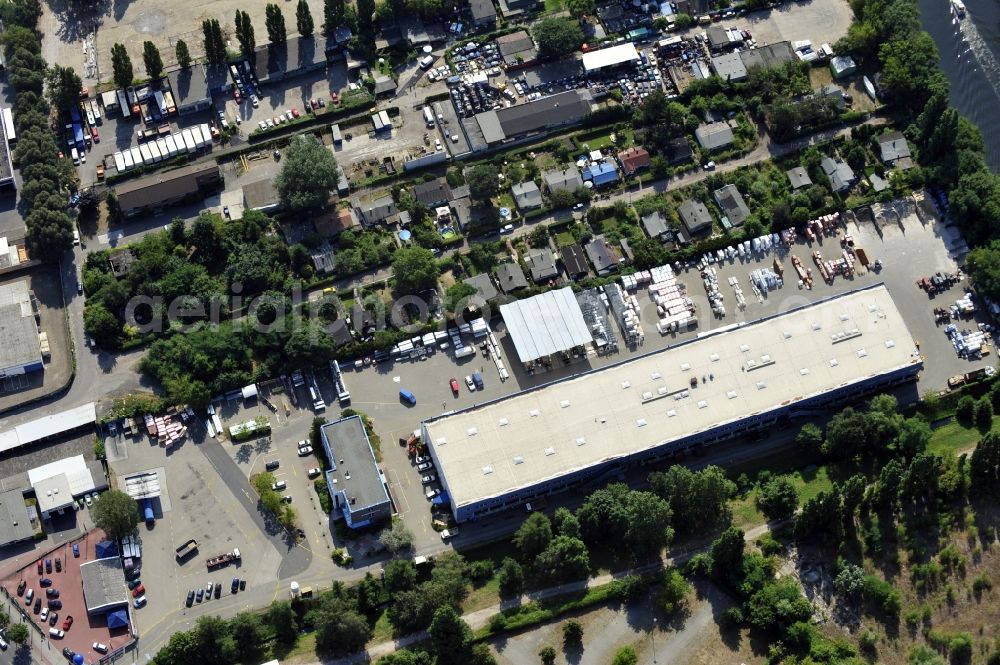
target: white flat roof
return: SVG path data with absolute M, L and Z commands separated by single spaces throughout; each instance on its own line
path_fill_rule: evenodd
M 30 485 L 34 487 L 53 477 L 65 475 L 71 495 L 76 496 L 97 489 L 94 481 L 83 455 L 77 455 L 55 461 L 29 470 L 28 477 Z
M 580 307 L 571 288 L 566 287 L 500 306 L 500 312 L 521 362 L 527 362 L 590 343 L 593 339 L 585 321 Z
M 561 476 L 656 447 L 748 416 L 766 412 L 920 362 L 914 341 L 887 290 L 881 284 L 757 322 L 731 326 L 668 349 L 425 422 L 426 433 L 442 475 L 456 507 L 499 496 Z
M 17 426 L 12 430 L 0 433 L 0 453 L 78 428 L 96 422 L 96 404 L 92 402 L 65 411 L 40 418 Z
M 636 60 L 640 57 L 633 43 L 628 42 L 623 44 L 595 51 L 591 51 L 583 54 L 582 59 L 585 71 L 592 71 L 606 67 L 613 66 Z

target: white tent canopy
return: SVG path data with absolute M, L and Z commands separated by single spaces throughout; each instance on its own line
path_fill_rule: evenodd
M 500 311 L 521 362 L 526 363 L 593 342 L 592 337 L 571 287 L 550 291 L 528 299 L 520 300 L 501 306 Z

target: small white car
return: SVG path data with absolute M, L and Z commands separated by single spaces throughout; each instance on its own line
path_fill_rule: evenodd
M 316 467 L 312 467 L 307 470 L 307 475 L 310 479 L 320 475 L 322 472 L 320 468 Z
M 467 387 L 470 392 L 474 392 L 476 389 L 475 384 L 472 379 L 471 375 L 465 376 L 465 383 Z
M 269 118 L 265 120 L 265 121 L 267 128 L 273 128 L 275 124 L 274 121 L 270 118 Z
M 250 100 L 253 107 L 256 108 L 259 106 L 259 101 L 257 97 L 257 96 L 252 94 L 250 97 Z
M 313 448 L 307 445 L 307 446 L 298 449 L 298 455 L 301 457 L 305 457 L 309 455 L 313 452 Z
M 92 648 L 100 653 L 107 653 L 109 647 L 103 643 L 95 642 L 92 644 Z

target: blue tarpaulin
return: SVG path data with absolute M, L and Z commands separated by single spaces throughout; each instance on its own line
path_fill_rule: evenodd
M 109 629 L 123 628 L 128 626 L 128 617 L 127 610 L 122 609 L 107 614 L 107 624 Z
M 432 499 L 432 505 L 442 505 L 446 504 L 450 502 L 450 498 L 447 492 L 443 491 Z
M 118 549 L 116 543 L 110 540 L 107 540 L 96 543 L 95 548 L 96 558 L 105 558 L 118 555 Z

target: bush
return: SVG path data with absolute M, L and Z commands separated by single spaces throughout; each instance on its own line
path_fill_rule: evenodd
M 583 630 L 582 624 L 575 620 L 569 620 L 562 626 L 564 645 L 568 646 L 573 645 L 578 645 L 582 642 Z
M 878 636 L 873 630 L 864 630 L 859 637 L 859 645 L 861 649 L 869 653 L 874 652 L 878 641 Z
M 612 665 L 636 665 L 638 662 L 638 657 L 634 649 L 630 646 L 626 646 L 617 651 L 612 661 Z
M 757 540 L 757 544 L 761 551 L 766 556 L 770 556 L 779 554 L 785 550 L 784 545 L 774 538 L 771 532 L 766 532 L 762 537 Z
M 555 650 L 552 646 L 545 646 L 537 653 L 543 665 L 553 665 L 557 656 Z
M 975 400 L 969 395 L 963 395 L 958 402 L 955 413 L 956 418 L 961 424 L 968 425 L 972 424 L 975 416 L 976 406 Z
M 314 488 L 317 494 L 323 513 L 328 515 L 333 509 L 333 503 L 325 478 L 321 477 L 314 480 Z
M 734 605 L 726 609 L 721 616 L 720 625 L 724 628 L 736 628 L 743 624 L 744 620 L 744 614 L 739 606 Z
M 867 575 L 864 580 L 864 596 L 871 610 L 890 615 L 897 615 L 901 608 L 901 601 L 899 592 L 893 588 L 891 584 L 872 575 Z
M 494 570 L 492 562 L 488 560 L 479 560 L 471 563 L 469 569 L 469 577 L 475 586 L 480 586 L 489 580 L 493 576 Z

